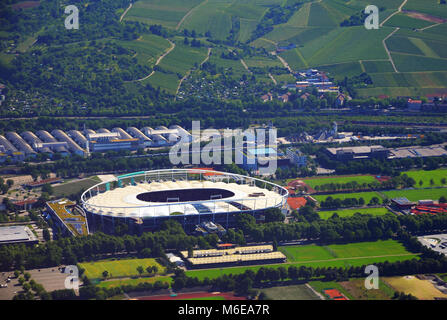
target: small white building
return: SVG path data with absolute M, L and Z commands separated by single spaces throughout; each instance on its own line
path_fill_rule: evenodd
M 183 267 L 185 264 L 183 260 L 178 256 L 177 256 L 174 254 L 170 253 L 166 254 L 166 255 L 170 262 L 175 264 L 177 266 Z

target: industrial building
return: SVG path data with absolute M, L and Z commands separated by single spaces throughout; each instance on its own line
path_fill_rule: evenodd
M 347 160 L 359 160 L 373 158 L 380 159 L 384 159 L 388 158 L 389 154 L 389 149 L 382 147 L 384 146 L 377 145 L 373 146 L 355 146 L 351 147 L 331 148 L 326 149 L 327 152 L 333 159 L 346 161 Z
M 186 262 L 189 268 L 203 268 L 224 267 L 238 265 L 267 264 L 265 263 L 283 263 L 286 261 L 286 257 L 282 252 L 274 251 L 272 245 L 263 245 L 259 246 L 236 247 L 228 249 L 193 250 L 192 256 L 189 256 L 188 251 L 184 251 L 180 252 L 181 255 Z
M 78 130 L 71 130 L 66 133 L 62 130 L 56 129 L 50 132 L 44 130 L 40 130 L 36 132 L 25 131 L 20 134 L 13 132 L 9 132 L 4 136 L 0 134 L 0 163 L 10 159 L 13 161 L 21 161 L 30 156 L 34 156 L 38 153 L 43 153 L 51 157 L 56 153 L 65 156 L 76 154 L 82 156 L 88 155 L 89 152 L 104 152 L 110 150 L 128 150 L 133 151 L 138 149 L 156 147 L 170 146 L 182 141 L 189 143 L 192 141 L 192 136 L 188 131 L 177 125 L 173 125 L 168 128 L 164 126 L 159 126 L 155 129 L 148 127 L 141 128 L 141 130 L 135 127 L 130 127 L 125 130 L 122 128 L 116 127 L 111 130 L 105 128 L 101 128 L 96 131 L 89 129 L 84 129 L 82 132 Z
M 6 227 L 0 227 L 0 245 L 24 243 L 25 244 L 37 244 L 38 240 L 32 231 L 26 226 L 8 226 Z
M 327 148 L 326 150 L 329 156 L 335 160 L 349 161 L 350 160 L 361 160 L 373 158 L 376 159 L 394 159 L 413 158 L 436 157 L 447 156 L 447 150 L 440 146 L 418 146 L 395 148 L 385 148 L 379 145 L 373 146 L 359 146 L 335 148 Z

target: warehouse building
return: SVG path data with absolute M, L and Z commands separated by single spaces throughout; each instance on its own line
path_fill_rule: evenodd
M 282 252 L 274 251 L 272 245 L 264 245 L 260 246 L 235 247 L 228 249 L 193 250 L 192 256 L 188 256 L 188 251 L 182 251 L 181 255 L 187 263 L 189 268 L 203 268 L 224 267 L 240 265 L 265 264 L 270 263 L 283 263 L 286 261 L 286 257 Z
M 9 226 L 5 227 L 0 227 L 0 245 L 15 244 L 23 243 L 28 245 L 37 244 L 38 240 L 32 231 L 26 226 Z

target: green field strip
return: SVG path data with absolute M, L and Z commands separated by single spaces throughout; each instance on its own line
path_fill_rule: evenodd
M 425 56 L 433 58 L 440 58 L 424 41 L 418 38 L 409 38 L 409 40 L 421 50 Z

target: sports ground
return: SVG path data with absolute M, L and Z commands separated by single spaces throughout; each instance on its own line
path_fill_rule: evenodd
M 144 259 L 131 259 L 109 260 L 104 260 L 92 262 L 86 262 L 77 264 L 82 268 L 85 269 L 85 275 L 90 279 L 103 279 L 103 271 L 108 271 L 108 278 L 129 277 L 138 276 L 137 267 L 142 266 L 144 270 L 143 276 L 146 272 L 146 268 L 150 266 L 156 266 L 158 269 L 158 273 L 160 274 L 164 272 L 166 269 L 152 258 L 146 258 Z
M 280 264 L 264 265 L 264 267 L 278 268 L 281 267 L 287 267 L 291 265 L 313 267 L 338 267 L 345 268 L 353 266 L 359 266 L 388 261 L 393 262 L 415 259 L 419 259 L 418 255 L 407 251 L 399 242 L 392 240 L 385 241 L 365 242 L 324 246 L 313 245 L 282 246 L 278 249 L 287 256 L 287 263 Z M 211 279 L 226 274 L 238 274 L 243 273 L 247 270 L 256 271 L 263 266 L 244 266 L 242 267 L 216 268 L 212 269 L 193 270 L 185 271 L 188 276 L 203 279 L 207 277 Z

